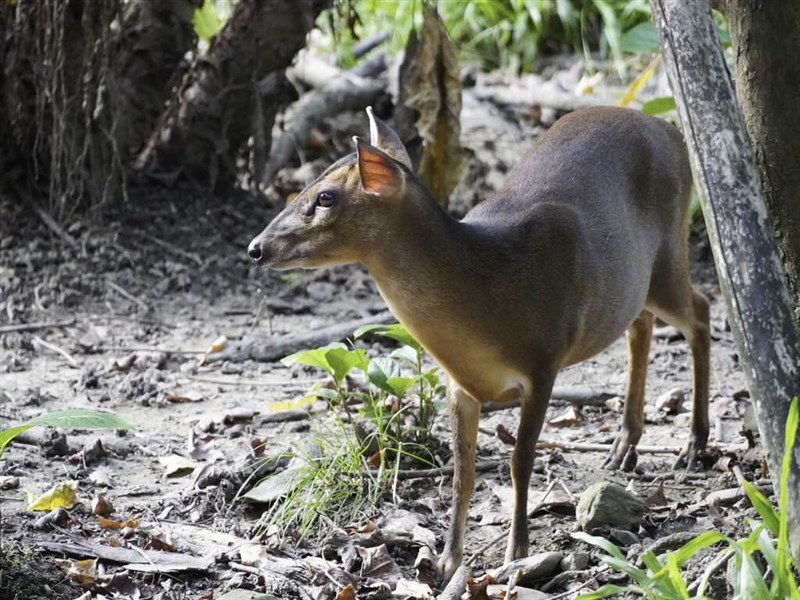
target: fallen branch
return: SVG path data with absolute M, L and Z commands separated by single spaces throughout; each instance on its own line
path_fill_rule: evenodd
M 344 322 L 325 328 L 310 332 L 295 333 L 277 337 L 270 337 L 262 335 L 247 336 L 240 341 L 231 343 L 219 352 L 207 354 L 204 363 L 211 363 L 220 361 L 241 362 L 248 360 L 253 360 L 263 362 L 272 362 L 300 350 L 319 347 L 351 336 L 356 329 L 362 326 L 375 323 L 382 324 L 394 322 L 395 318 L 388 310 L 375 315 Z
M 555 386 L 551 394 L 551 400 L 555 400 L 562 401 L 579 406 L 591 405 L 596 406 L 605 406 L 605 402 L 609 399 L 619 396 L 619 394 L 606 389 L 589 386 Z M 482 412 L 487 413 L 519 406 L 519 401 L 512 401 L 503 403 L 489 402 L 482 404 Z
M 403 480 L 419 478 L 428 478 L 452 475 L 454 471 L 454 465 L 450 465 L 442 467 L 427 469 L 412 469 L 398 470 L 396 474 L 397 480 Z M 504 459 L 502 460 L 494 460 L 477 462 L 475 466 L 476 472 L 490 471 L 509 463 Z
M 40 218 L 49 229 L 59 237 L 68 245 L 76 251 L 80 251 L 80 246 L 76 239 L 62 228 L 51 215 L 39 207 L 35 207 L 35 210 Z
M 341 72 L 340 76 L 322 88 L 313 90 L 305 94 L 287 111 L 286 122 L 292 124 L 280 135 L 273 139 L 268 161 L 264 167 L 262 183 L 268 185 L 275 176 L 304 145 L 312 130 L 326 117 L 338 114 L 345 111 L 356 111 L 361 110 L 374 103 L 385 90 L 383 82 L 368 79 L 346 72 Z
M 479 85 L 471 89 L 469 93 L 481 100 L 487 100 L 500 105 L 518 105 L 527 106 L 538 105 L 565 111 L 572 111 L 582 108 L 614 104 L 614 99 L 595 95 L 579 96 L 559 88 L 552 82 L 543 80 L 538 77 L 528 76 L 519 84 L 509 86 Z
M 65 358 L 66 361 L 72 366 L 77 368 L 79 366 L 77 361 L 65 350 L 54 344 L 45 341 L 38 336 L 33 336 L 33 343 L 58 354 Z
M 75 325 L 75 319 L 57 322 L 40 322 L 34 323 L 16 324 L 0 326 L 0 335 L 10 333 L 38 331 L 45 329 L 54 329 L 70 327 Z

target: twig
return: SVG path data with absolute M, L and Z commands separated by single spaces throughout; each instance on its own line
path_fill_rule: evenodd
M 283 381 L 275 381 L 245 380 L 240 377 L 236 379 L 228 380 L 216 378 L 209 378 L 200 376 L 186 375 L 187 379 L 198 382 L 220 385 L 248 385 L 270 387 L 282 387 L 291 388 L 296 386 L 298 389 L 307 390 L 310 386 L 301 382 Z
M 418 478 L 428 478 L 432 477 L 452 475 L 455 468 L 451 465 L 438 468 L 426 469 L 413 469 L 397 470 L 396 475 L 397 479 L 404 480 Z M 507 463 L 507 460 L 492 460 L 490 461 L 483 461 L 476 463 L 475 468 L 477 472 L 489 471 L 497 468 Z
M 99 352 L 124 352 L 128 353 L 137 352 L 143 352 L 160 353 L 174 355 L 200 355 L 204 354 L 204 351 L 200 350 L 167 349 L 159 348 L 116 346 L 98 346 L 93 349 Z
M 579 452 L 607 452 L 611 450 L 612 444 L 606 444 L 575 443 L 565 442 L 555 442 L 542 440 L 536 443 L 536 450 L 551 449 L 559 449 L 564 451 Z M 636 445 L 636 451 L 640 453 L 653 454 L 677 454 L 681 451 L 681 446 L 645 446 Z
M 144 232 L 139 232 L 139 235 L 160 246 L 186 258 L 193 261 L 201 267 L 205 267 L 204 262 L 196 255 L 186 251 L 168 242 Z
M 482 555 L 488 550 L 503 540 L 506 539 L 509 534 L 510 525 L 503 528 L 503 532 L 485 544 L 469 557 L 469 559 L 463 564 L 470 566 L 476 561 L 478 557 Z M 537 512 L 546 505 L 545 500 L 552 491 L 558 480 L 552 480 L 546 489 L 540 501 L 528 513 L 527 517 L 530 518 Z
M 392 322 L 396 320 L 388 310 L 375 315 L 340 323 L 314 331 L 270 337 L 256 335 L 247 337 L 239 341 L 231 343 L 219 352 L 207 354 L 205 362 L 210 363 L 227 360 L 231 362 L 242 362 L 249 359 L 257 361 L 270 362 L 280 359 L 294 352 L 305 349 L 318 347 L 350 336 L 358 328 L 367 324 Z
M 55 220 L 51 215 L 39 207 L 35 207 L 36 212 L 48 228 L 59 237 L 68 245 L 76 251 L 80 251 L 80 246 L 76 239 L 64 230 Z
M 620 395 L 606 389 L 583 385 L 577 385 L 575 386 L 557 386 L 553 388 L 551 395 L 552 400 L 567 402 L 579 406 L 589 405 L 600 406 L 604 406 L 606 400 Z M 481 408 L 484 413 L 513 408 L 519 406 L 520 401 L 511 401 L 502 403 L 488 402 L 483 404 Z
M 148 310 L 148 306 L 145 302 L 131 294 L 110 279 L 107 279 L 106 282 L 109 287 L 125 298 L 134 303 L 138 305 L 144 310 Z
M 40 345 L 45 348 L 59 354 L 65 358 L 69 364 L 76 368 L 79 366 L 76 360 L 65 350 L 54 344 L 45 341 L 38 336 L 33 336 L 32 341 L 36 344 Z
M 21 324 L 16 324 L 0 326 L 0 335 L 8 333 L 21 332 L 37 331 L 45 329 L 50 329 L 70 327 L 75 325 L 75 319 L 57 322 L 41 322 Z

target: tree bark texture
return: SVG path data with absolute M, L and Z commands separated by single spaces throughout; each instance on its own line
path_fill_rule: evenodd
M 779 477 L 784 448 L 784 430 L 791 398 L 800 392 L 800 333 L 794 320 L 785 275 L 779 257 L 755 159 L 717 37 L 708 1 L 650 0 L 651 7 L 667 72 L 691 155 L 696 182 L 701 193 L 702 205 L 729 318 L 756 410 L 762 439 L 773 478 Z M 800 448 L 795 445 L 789 485 L 788 516 L 794 554 L 800 556 Z
M 117 43 L 115 74 L 117 98 L 117 124 L 114 137 L 123 160 L 127 165 L 134 154 L 140 151 L 157 124 L 172 90 L 178 86 L 189 65 L 185 59 L 186 54 L 196 47 L 196 37 L 192 24 L 192 17 L 195 9 L 202 5 L 202 0 L 131 0 L 123 6 Z
M 213 42 L 207 56 L 200 60 L 187 78 L 164 117 L 161 127 L 153 134 L 138 160 L 138 167 L 169 182 L 183 178 L 198 185 L 214 187 L 231 184 L 236 173 L 236 158 L 253 133 L 254 114 L 258 116 L 259 127 L 271 128 L 278 105 L 275 96 L 263 102 L 258 93 L 258 83 L 271 73 L 284 70 L 298 51 L 304 46 L 306 37 L 320 11 L 330 4 L 330 0 L 240 0 L 229 21 Z
M 728 0 L 725 12 L 730 28 L 735 58 L 736 92 L 754 149 L 767 203 L 790 287 L 796 321 L 800 324 L 800 110 L 798 102 L 800 87 L 800 2 L 767 0 Z
M 49 211 L 62 220 L 82 206 L 96 206 L 115 196 L 120 189 L 121 173 L 112 136 L 113 124 L 113 78 L 111 67 L 113 60 L 112 23 L 119 12 L 119 0 L 95 3 L 83 0 L 20 0 L 16 3 L 4 3 L 0 11 L 0 33 L 4 52 L 0 58 L 3 80 L 0 102 L 7 122 L 0 128 L 8 132 L 11 137 L 0 139 L 0 167 L 5 171 L 8 163 L 13 163 L 15 175 L 21 170 L 20 183 L 28 195 L 32 190 L 49 198 Z

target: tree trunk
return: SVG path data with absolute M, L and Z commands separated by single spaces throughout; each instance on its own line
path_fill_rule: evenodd
M 754 155 L 734 93 L 722 51 L 718 41 L 708 1 L 650 0 L 652 11 L 667 72 L 692 158 L 693 167 L 730 322 L 756 409 L 760 431 L 773 479 L 777 481 L 784 452 L 784 431 L 791 397 L 800 391 L 800 332 L 794 319 L 786 278 L 779 257 Z M 795 446 L 789 483 L 788 516 L 794 555 L 800 557 L 800 447 Z M 796 165 L 796 155 L 788 167 Z
M 4 3 L 0 11 L 0 32 L 4 53 L 0 58 L 3 82 L 0 101 L 7 122 L 0 129 L 10 133 L 10 137 L 0 139 L 0 169 L 13 164 L 15 176 L 21 180 L 21 189 L 11 192 L 26 193 L 32 190 L 50 199 L 49 209 L 57 219 L 65 219 L 75 210 L 101 204 L 117 194 L 121 181 L 120 165 L 111 134 L 113 127 L 113 112 L 110 108 L 113 83 L 111 65 L 113 61 L 112 24 L 119 12 L 119 0 L 96 2 L 81 0 L 20 0 L 16 3 Z
M 796 322 L 800 323 L 800 167 L 800 113 L 797 94 L 800 89 L 800 1 L 783 2 L 772 0 L 728 0 L 725 12 L 730 27 L 735 59 L 736 92 L 755 153 L 774 230 L 791 291 Z
M 195 184 L 212 187 L 226 186 L 233 182 L 236 172 L 236 157 L 254 131 L 254 120 L 262 130 L 271 128 L 278 107 L 275 98 L 285 96 L 285 86 L 274 96 L 263 103 L 257 92 L 259 82 L 272 72 L 285 70 L 297 52 L 304 46 L 306 36 L 320 11 L 329 4 L 331 0 L 240 0 L 229 22 L 214 40 L 207 56 L 199 60 L 167 112 L 160 127 L 153 135 L 139 157 L 138 166 L 147 173 L 168 181 L 185 179 Z
M 184 58 L 196 45 L 196 38 L 192 23 L 193 12 L 202 4 L 202 0 L 131 0 L 123 6 L 120 24 L 115 69 L 117 119 L 114 135 L 122 159 L 127 164 L 142 147 L 155 127 L 172 90 L 177 87 L 188 66 Z

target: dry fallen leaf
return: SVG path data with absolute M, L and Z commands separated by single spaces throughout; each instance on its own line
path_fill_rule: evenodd
M 356 592 L 354 586 L 351 584 L 349 584 L 339 592 L 336 597 L 336 600 L 356 600 Z
M 104 495 L 100 494 L 92 500 L 91 506 L 93 514 L 99 515 L 104 517 L 108 517 L 114 510 L 113 505 Z
M 495 436 L 503 443 L 510 446 L 514 446 L 516 443 L 516 438 L 503 424 L 498 424 L 495 430 Z
M 98 523 L 101 528 L 113 530 L 121 530 L 127 528 L 135 529 L 139 525 L 139 521 L 135 516 L 125 521 L 118 521 L 109 519 L 98 515 Z
M 577 407 L 571 406 L 559 415 L 548 421 L 548 425 L 559 428 L 570 427 L 582 424 L 585 420 L 579 409 Z
M 95 580 L 98 575 L 98 559 L 87 559 L 76 561 L 72 561 L 64 559 L 56 561 L 70 580 L 76 581 L 84 586 L 91 585 Z
M 70 508 L 76 501 L 76 496 L 77 482 L 72 480 L 57 484 L 39 497 L 35 497 L 29 492 L 25 492 L 29 503 L 27 509 L 31 511 L 50 511 L 56 508 Z
M 409 48 L 416 46 L 416 55 L 411 63 L 405 87 L 408 94 L 406 105 L 420 113 L 415 127 L 424 141 L 422 156 L 418 171 L 419 175 L 434 197 L 442 206 L 446 206 L 448 197 L 458 183 L 465 160 L 465 155 L 460 143 L 461 88 L 459 78 L 459 68 L 455 47 L 449 39 L 443 23 L 432 3 L 425 3 L 423 25 L 418 44 L 409 41 Z

